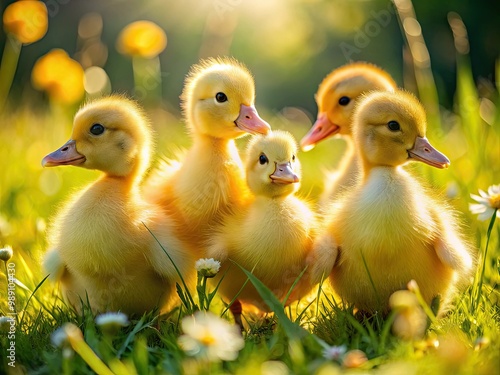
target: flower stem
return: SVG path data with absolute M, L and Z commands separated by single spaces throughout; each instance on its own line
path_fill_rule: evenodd
M 489 244 L 490 239 L 492 230 L 493 227 L 496 219 L 496 216 L 498 209 L 495 209 L 491 218 L 487 232 L 487 239 L 484 253 L 482 261 L 481 271 L 477 286 L 477 296 L 475 305 L 476 309 L 479 305 L 482 293 L 482 289 L 484 274 L 485 274 L 486 262 Z
M 112 371 L 101 360 L 88 345 L 84 340 L 81 332 L 78 328 L 69 326 L 66 329 L 69 342 L 74 351 L 79 354 L 82 359 L 87 363 L 94 372 L 100 375 L 114 375 Z
M 8 34 L 0 67 L 0 113 L 2 112 L 8 96 L 13 80 L 17 67 L 20 53 L 22 45 L 16 38 Z
M 207 292 L 207 277 L 204 276 L 203 279 L 203 291 L 204 297 L 203 297 L 206 303 L 205 310 L 208 311 L 209 309 L 209 304 L 210 304 L 208 299 Z
M 134 93 L 136 98 L 142 102 L 149 105 L 156 103 L 161 99 L 161 71 L 159 58 L 155 57 L 150 59 L 138 56 L 134 56 L 132 60 L 133 71 L 135 88 Z
M 208 310 L 208 301 L 206 295 L 206 282 L 207 278 L 199 273 L 198 272 L 197 288 L 198 296 L 200 307 L 200 311 Z

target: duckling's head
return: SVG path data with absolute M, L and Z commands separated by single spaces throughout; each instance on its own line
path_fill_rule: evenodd
M 450 162 L 447 157 L 435 149 L 426 138 L 426 114 L 423 107 L 415 96 L 408 92 L 398 90 L 394 92 L 378 91 L 368 93 L 361 98 L 355 110 L 353 121 L 353 136 L 365 167 L 382 166 L 398 166 L 412 160 L 420 161 L 438 168 L 447 168 Z
M 294 193 L 299 187 L 299 180 L 301 173 L 300 163 L 297 157 L 297 145 L 295 139 L 290 133 L 284 131 L 276 130 L 264 136 L 255 136 L 248 144 L 246 156 L 246 175 L 248 186 L 255 195 L 264 195 L 270 197 L 274 197 L 285 196 Z
M 256 134 L 266 134 L 270 129 L 269 124 L 260 118 L 254 105 L 255 95 L 255 87 L 252 75 L 244 65 L 233 59 L 227 58 L 203 60 L 192 67 L 187 79 L 181 98 L 184 111 L 188 125 L 194 134 L 201 134 L 216 138 L 229 139 L 234 139 L 249 133 Z
M 397 85 L 389 74 L 377 66 L 363 62 L 355 62 L 343 66 L 332 71 L 321 83 L 315 96 L 318 107 L 318 114 L 317 119 L 310 130 L 301 141 L 301 146 L 305 151 L 313 148 L 316 143 L 335 134 L 351 135 L 351 129 L 352 117 L 356 100 L 364 92 L 375 90 L 394 91 Z
M 49 167 L 63 165 L 74 165 L 89 169 L 95 169 L 100 170 L 111 176 L 120 177 L 141 176 L 149 166 L 151 147 L 151 131 L 149 123 L 142 110 L 134 101 L 118 96 L 110 96 L 89 103 L 82 107 L 75 116 L 70 140 L 57 150 L 46 156 L 42 161 L 43 167 Z

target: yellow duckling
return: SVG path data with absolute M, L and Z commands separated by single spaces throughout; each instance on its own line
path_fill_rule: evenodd
M 430 195 L 419 182 L 400 166 L 409 161 L 421 161 L 437 168 L 446 168 L 450 163 L 445 156 L 431 146 L 425 137 L 426 129 L 426 115 L 422 106 L 414 96 L 403 91 L 389 92 L 372 92 L 361 100 L 355 112 L 353 122 L 353 137 L 361 164 L 361 177 L 357 185 L 343 195 L 333 206 L 325 230 L 315 241 L 311 274 L 313 282 L 318 281 L 323 273 L 329 274 L 332 286 L 342 299 L 366 312 L 387 311 L 389 296 L 396 290 L 404 289 L 410 280 L 416 280 L 423 296 L 428 305 L 437 296 L 446 302 L 456 281 L 467 274 L 472 269 L 473 263 L 469 247 L 460 234 L 460 229 L 452 209 Z
M 248 192 L 245 186 L 242 163 L 235 144 L 234 139 L 250 133 L 260 133 L 265 134 L 270 130 L 270 126 L 260 118 L 254 106 L 255 88 L 253 79 L 247 68 L 233 58 L 203 60 L 191 68 L 181 98 L 188 128 L 194 141 L 179 168 L 172 172 L 168 167 L 157 172 L 150 181 L 148 189 L 153 200 L 173 213 L 177 221 L 179 230 L 183 237 L 194 243 L 201 244 L 210 227 L 246 200 Z
M 142 111 L 133 101 L 117 96 L 111 96 L 85 105 L 75 116 L 71 139 L 60 148 L 42 159 L 42 166 L 47 167 L 70 165 L 103 171 L 104 175 L 96 181 L 72 196 L 55 218 L 49 237 L 50 251 L 46 254 L 44 266 L 52 279 L 61 281 L 63 293 L 71 305 L 78 310 L 87 300 L 94 311 L 121 311 L 131 314 L 141 314 L 156 307 L 167 311 L 176 301 L 175 283 L 179 278 L 174 266 L 147 228 L 153 232 L 187 280 L 194 276 L 194 262 L 186 245 L 174 237 L 171 220 L 159 209 L 141 198 L 140 182 L 149 164 L 152 147 L 150 126 Z
M 211 245 L 208 250 L 208 256 L 221 261 L 222 267 L 216 280 L 224 277 L 218 291 L 230 301 L 239 293 L 238 300 L 244 303 L 253 305 L 264 311 L 269 309 L 254 287 L 249 283 L 240 291 L 247 278 L 237 265 L 231 263 L 230 259 L 250 271 L 270 289 L 281 301 L 285 298 L 291 287 L 306 266 L 306 259 L 312 246 L 313 236 L 316 229 L 316 219 L 309 206 L 294 195 L 299 186 L 300 164 L 297 158 L 297 146 L 292 134 L 282 131 L 274 131 L 266 136 L 256 136 L 249 142 L 246 159 L 246 175 L 248 185 L 254 196 L 242 209 L 227 218 L 213 236 Z M 308 278 L 302 277 L 285 303 L 288 304 L 304 296 L 311 288 Z M 237 300 L 232 308 L 237 323 L 241 325 L 241 305 Z
M 313 148 L 316 143 L 337 134 L 341 135 L 347 144 L 347 151 L 341 162 L 337 171 L 328 174 L 325 180 L 325 189 L 320 198 L 320 202 L 328 203 L 344 190 L 353 186 L 359 174 L 359 167 L 356 154 L 352 142 L 352 116 L 357 99 L 364 93 L 373 90 L 395 91 L 397 85 L 388 73 L 374 65 L 363 62 L 355 62 L 343 66 L 332 71 L 321 83 L 315 96 L 318 107 L 318 114 L 317 119 L 311 129 L 301 140 L 301 147 L 306 151 Z

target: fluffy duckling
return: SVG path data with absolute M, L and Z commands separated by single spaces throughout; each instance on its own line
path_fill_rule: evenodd
M 402 91 L 390 92 L 374 92 L 363 98 L 356 110 L 353 121 L 353 136 L 361 167 L 361 178 L 351 191 L 346 193 L 334 204 L 324 232 L 316 239 L 313 252 L 312 276 L 313 282 L 319 281 L 323 273 L 329 276 L 332 286 L 344 301 L 366 312 L 387 312 L 389 296 L 396 290 L 404 289 L 410 280 L 415 279 L 425 300 L 429 305 L 436 296 L 446 301 L 456 281 L 472 270 L 473 260 L 470 254 L 470 247 L 460 234 L 460 229 L 452 209 L 430 195 L 419 182 L 400 166 L 410 161 L 420 161 L 437 168 L 446 168 L 449 164 L 448 159 L 430 145 L 426 138 L 426 117 L 423 107 L 413 95 Z
M 255 92 L 254 81 L 251 74 L 245 66 L 233 59 L 221 58 L 202 61 L 191 68 L 181 98 L 185 117 L 193 142 L 179 168 L 173 172 L 167 167 L 153 175 L 148 188 L 153 199 L 175 216 L 181 234 L 190 241 L 198 244 L 202 243 L 210 227 L 248 198 L 248 191 L 244 182 L 243 167 L 235 144 L 234 139 L 250 133 L 266 134 L 271 127 L 260 118 L 254 106 Z
M 238 299 L 232 307 L 236 322 L 241 326 L 241 308 L 239 302 L 253 305 L 264 311 L 269 311 L 267 306 L 250 282 L 240 291 L 247 279 L 244 273 L 231 260 L 249 270 L 271 290 L 280 300 L 284 299 L 299 275 L 306 268 L 306 258 L 310 251 L 316 227 L 316 219 L 309 206 L 294 195 L 299 186 L 300 164 L 297 158 L 297 146 L 292 134 L 282 131 L 274 131 L 266 136 L 256 136 L 249 142 L 246 158 L 246 176 L 248 185 L 253 195 L 252 200 L 244 207 L 233 215 L 227 217 L 222 226 L 216 232 L 208 249 L 208 256 L 221 261 L 222 267 L 215 281 L 223 277 L 218 291 L 230 302 L 238 293 Z M 302 276 L 285 304 L 296 301 L 307 293 L 311 288 L 308 278 Z
M 75 115 L 71 139 L 57 150 L 44 157 L 41 164 L 45 167 L 72 165 L 88 169 L 96 169 L 105 173 L 98 180 L 73 195 L 56 216 L 49 235 L 50 251 L 45 255 L 44 266 L 52 279 L 61 281 L 64 296 L 75 309 L 79 310 L 82 303 L 89 303 L 94 311 L 122 311 L 129 314 L 141 314 L 158 306 L 161 310 L 168 310 L 176 300 L 175 282 L 179 279 L 174 266 L 148 229 L 155 235 L 186 279 L 194 277 L 194 260 L 188 247 L 173 236 L 172 221 L 159 209 L 141 197 L 140 183 L 149 164 L 152 143 L 150 126 L 141 110 L 133 101 L 117 96 L 110 96 L 86 105 Z
M 320 202 L 326 203 L 335 198 L 338 194 L 354 185 L 359 174 L 359 167 L 356 154 L 352 143 L 352 116 L 357 99 L 364 93 L 372 90 L 395 91 L 397 85 L 389 74 L 375 65 L 363 62 L 355 62 L 343 66 L 334 70 L 323 79 L 315 96 L 318 107 L 318 115 L 316 121 L 310 130 L 301 141 L 301 147 L 306 151 L 313 148 L 316 143 L 337 134 L 341 135 L 347 144 L 347 151 L 336 171 L 328 173 L 324 183 L 325 189 L 320 198 Z

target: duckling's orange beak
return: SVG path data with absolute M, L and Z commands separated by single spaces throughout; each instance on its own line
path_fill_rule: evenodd
M 77 152 L 76 147 L 76 143 L 74 140 L 70 140 L 57 150 L 45 156 L 42 160 L 42 167 L 50 167 L 64 165 L 78 165 L 86 161 L 86 157 Z
M 447 168 L 450 164 L 449 159 L 443 154 L 434 148 L 428 141 L 425 137 L 417 137 L 414 145 L 412 149 L 408 150 L 409 158 L 419 161 L 423 162 L 432 166 L 440 169 Z
M 270 125 L 259 116 L 257 111 L 253 105 L 249 106 L 241 104 L 238 118 L 235 121 L 236 126 L 242 130 L 252 134 L 256 134 L 257 133 L 266 135 L 271 129 Z
M 281 164 L 276 163 L 276 167 L 274 172 L 270 176 L 272 183 L 281 184 L 286 184 L 295 183 L 299 182 L 299 178 L 294 172 L 290 162 L 285 163 L 279 163 Z
M 309 151 L 314 147 L 317 142 L 337 133 L 339 131 L 340 127 L 334 124 L 329 120 L 326 112 L 322 112 L 318 114 L 317 119 L 310 130 L 302 139 L 300 143 L 301 147 L 305 151 Z

